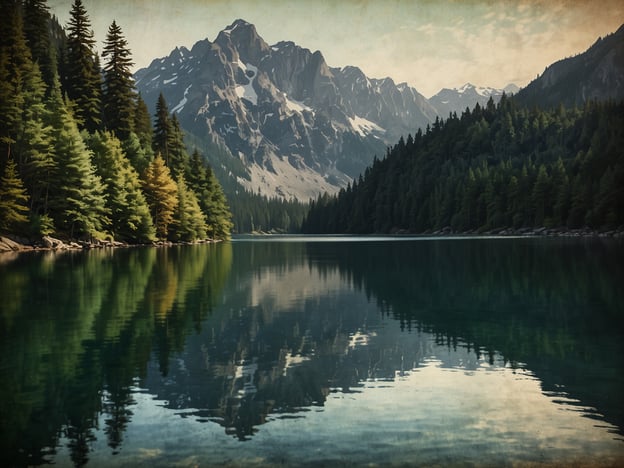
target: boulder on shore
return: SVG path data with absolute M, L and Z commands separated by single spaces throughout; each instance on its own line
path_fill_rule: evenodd
M 14 241 L 7 237 L 0 236 L 0 252 L 5 252 L 18 251 L 25 250 L 25 246 Z
M 42 242 L 45 248 L 56 250 L 65 249 L 70 248 L 64 244 L 61 240 L 49 236 L 45 236 L 42 238 Z

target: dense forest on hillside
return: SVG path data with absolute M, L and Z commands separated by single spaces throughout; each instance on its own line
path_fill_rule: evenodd
M 221 186 L 202 155 L 196 150 L 189 155 L 175 114 L 170 114 L 164 99 L 159 100 L 156 115 L 150 116 L 134 85 L 131 53 L 120 26 L 114 22 L 110 25 L 100 58 L 97 52 L 88 14 L 81 0 L 73 1 L 68 26 L 64 30 L 49 13 L 45 0 L 0 0 L 0 11 L 5 25 L 0 40 L 0 231 L 34 238 L 50 234 L 77 239 L 109 238 L 134 243 L 150 242 L 160 239 L 187 241 L 209 238 L 228 239 L 232 227 L 231 214 Z
M 425 131 L 401 140 L 357 180 L 334 197 L 323 195 L 313 202 L 303 224 L 303 231 L 309 233 L 375 233 L 404 232 L 421 233 L 444 229 L 455 232 L 484 232 L 502 228 L 549 227 L 612 229 L 624 226 L 624 102 L 589 102 L 582 108 L 531 109 L 521 106 L 512 98 L 504 96 L 497 106 L 491 101 L 484 107 L 478 106 L 459 115 L 453 114 L 446 120 L 439 119 Z
M 236 232 L 243 233 L 271 232 L 276 233 L 298 233 L 309 207 L 308 203 L 303 203 L 296 199 L 286 200 L 278 197 L 272 198 L 242 190 L 237 190 L 235 195 L 230 198 L 230 204 L 233 215 L 233 221 Z

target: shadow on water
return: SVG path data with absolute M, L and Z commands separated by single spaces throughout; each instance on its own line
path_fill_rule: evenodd
M 595 408 L 595 417 L 614 425 L 622 433 L 624 414 L 620 395 L 624 393 L 624 294 L 624 246 L 616 241 L 550 239 L 360 242 L 236 242 L 221 245 L 21 256 L 0 264 L 0 434 L 0 450 L 15 465 L 49 463 L 60 445 L 65 443 L 74 465 L 84 465 L 100 430 L 113 454 L 122 448 L 127 427 L 132 422 L 136 391 L 146 392 L 182 417 L 220 424 L 227 433 L 240 440 L 251 439 L 261 424 L 282 418 L 297 418 L 325 405 L 332 393 L 362 392 L 364 381 L 393 381 L 399 373 L 421 366 L 431 356 L 429 339 L 462 356 L 462 367 L 482 357 L 529 370 L 540 380 L 544 394 L 563 395 L 581 406 Z M 442 365 L 452 367 L 458 364 L 450 356 Z

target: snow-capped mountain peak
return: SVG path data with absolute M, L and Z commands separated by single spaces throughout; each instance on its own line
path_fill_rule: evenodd
M 219 173 L 236 180 L 247 189 L 269 196 L 296 197 L 304 201 L 322 192 L 335 192 L 363 172 L 375 155 L 381 156 L 388 145 L 435 120 L 436 112 L 423 96 L 406 84 L 396 85 L 390 77 L 379 80 L 367 77 L 358 67 L 330 68 L 320 51 L 311 51 L 286 40 L 269 46 L 250 23 L 239 19 L 220 31 L 213 43 L 207 39 L 197 42 L 191 49 L 175 48 L 169 56 L 154 60 L 149 67 L 139 70 L 135 76 L 137 88 L 152 111 L 161 91 L 188 137 L 205 148 L 218 147 L 219 160 L 210 161 Z
M 519 88 L 513 84 L 507 85 L 504 89 L 476 86 L 470 83 L 467 83 L 460 87 L 451 89 L 445 88 L 428 100 L 442 117 L 447 117 L 451 112 L 461 113 L 467 108 L 472 109 L 476 104 L 485 105 L 491 97 L 496 104 L 501 97 L 505 93 L 509 94 L 517 92 Z

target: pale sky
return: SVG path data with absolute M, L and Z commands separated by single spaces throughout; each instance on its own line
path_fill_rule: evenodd
M 458 87 L 467 82 L 477 85 L 501 88 L 512 82 L 523 87 L 554 61 L 583 52 L 600 37 L 616 31 L 624 22 L 624 0 L 463 0 L 103 0 L 83 0 L 93 27 L 100 51 L 109 26 L 115 19 L 125 35 L 135 63 L 135 71 L 150 64 L 153 59 L 168 55 L 177 46 L 191 47 L 196 42 L 206 38 L 213 42 L 220 31 L 239 18 L 254 24 L 260 36 L 271 45 L 282 40 L 290 40 L 313 51 L 320 50 L 331 67 L 357 66 L 372 78 L 392 77 L 396 82 L 407 82 L 428 98 L 444 87 Z M 66 26 L 73 0 L 48 0 L 49 9 Z

